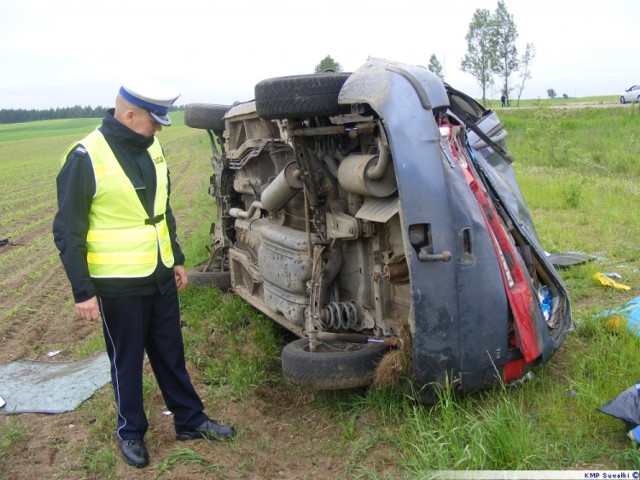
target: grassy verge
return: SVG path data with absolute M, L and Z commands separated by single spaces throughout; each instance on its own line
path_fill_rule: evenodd
M 609 96 L 575 97 L 569 97 L 565 98 L 561 96 L 552 99 L 548 98 L 522 99 L 512 98 L 509 105 L 511 108 L 528 107 L 563 106 L 588 105 L 602 105 L 619 104 L 619 97 L 614 95 Z M 487 108 L 501 109 L 501 102 L 499 98 L 497 99 L 487 99 Z

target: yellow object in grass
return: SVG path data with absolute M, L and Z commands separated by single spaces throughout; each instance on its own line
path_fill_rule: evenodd
M 603 285 L 612 287 L 620 290 L 624 290 L 628 291 L 632 288 L 627 285 L 619 283 L 608 277 L 602 273 L 597 272 L 591 277 L 595 280 L 599 282 Z
M 607 328 L 613 331 L 620 331 L 628 326 L 628 320 L 625 316 L 617 314 L 606 317 L 605 324 Z

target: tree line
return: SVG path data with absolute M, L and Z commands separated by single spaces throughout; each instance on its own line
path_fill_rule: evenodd
M 53 108 L 43 110 L 31 109 L 4 109 L 0 110 L 0 124 L 8 124 L 44 120 L 79 118 L 102 118 L 108 109 L 104 107 L 95 107 L 77 105 L 73 107 Z
M 36 109 L 0 109 L 0 124 L 8 124 L 44 120 L 83 118 L 103 118 L 109 108 L 100 106 L 96 107 L 75 105 L 74 107 L 53 108 L 40 110 Z M 170 107 L 170 111 L 184 110 L 184 105 L 174 105 Z

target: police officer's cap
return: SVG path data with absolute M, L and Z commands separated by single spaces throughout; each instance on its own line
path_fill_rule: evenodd
M 119 92 L 123 98 L 132 104 L 143 108 L 148 111 L 153 118 L 159 123 L 167 126 L 171 124 L 171 120 L 168 116 L 169 109 L 180 95 L 166 86 L 137 81 L 139 82 L 130 82 L 122 85 Z

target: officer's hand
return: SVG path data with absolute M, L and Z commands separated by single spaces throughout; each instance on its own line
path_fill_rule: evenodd
M 173 267 L 175 280 L 176 282 L 177 288 L 179 292 L 183 291 L 186 286 L 188 282 L 186 271 L 182 265 L 177 265 Z
M 100 310 L 99 312 L 97 297 L 95 296 L 87 300 L 76 304 L 76 311 L 83 319 L 91 321 L 97 321 L 100 317 Z

